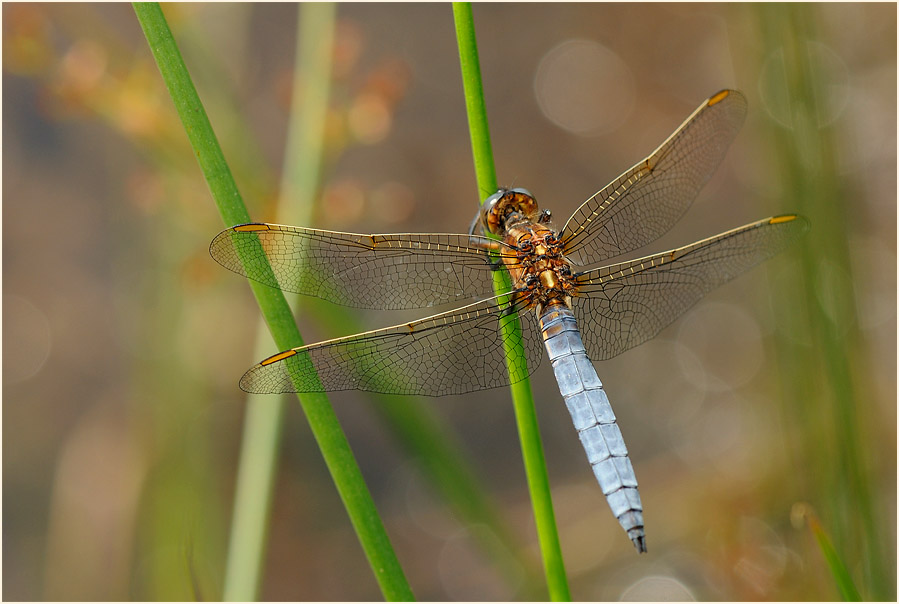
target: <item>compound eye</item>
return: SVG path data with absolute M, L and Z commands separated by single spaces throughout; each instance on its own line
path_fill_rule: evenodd
M 503 189 L 501 189 L 491 195 L 484 201 L 483 206 L 485 209 L 485 211 L 495 206 L 498 201 L 503 198 L 507 191 Z
M 521 194 L 533 199 L 535 199 L 532 193 L 528 190 L 524 188 L 514 188 L 510 190 L 511 192 Z
M 497 221 L 496 217 L 491 218 L 497 205 L 508 192 L 504 189 L 500 189 L 485 199 L 485 200 L 481 207 L 481 211 L 482 223 L 487 226 L 488 230 L 494 230 Z

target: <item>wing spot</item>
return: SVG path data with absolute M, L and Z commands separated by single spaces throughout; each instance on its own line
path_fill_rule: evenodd
M 241 225 L 233 227 L 232 231 L 239 232 L 254 232 L 261 231 L 270 230 L 269 225 L 265 224 L 258 223 L 249 224 Z
M 789 222 L 796 219 L 798 215 L 792 214 L 790 215 L 786 215 L 778 216 L 774 217 L 769 220 L 769 224 L 778 224 L 782 223 Z
M 716 94 L 711 97 L 707 102 L 708 106 L 712 106 L 716 104 L 728 96 L 730 92 L 729 90 L 722 90 Z
M 294 355 L 297 354 L 297 350 L 292 349 L 274 355 L 260 362 L 260 365 L 263 366 L 269 365 Z

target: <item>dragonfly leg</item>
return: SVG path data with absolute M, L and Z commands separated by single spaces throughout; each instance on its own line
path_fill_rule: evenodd
M 481 219 L 481 212 L 479 209 L 475 214 L 475 215 L 470 225 L 468 232 L 469 235 L 475 235 L 475 231 L 480 224 L 483 230 Z
M 487 239 L 483 237 L 477 236 L 473 232 L 479 220 L 479 216 L 477 214 L 472 223 L 468 234 L 470 238 L 469 245 L 483 250 L 489 252 L 502 253 L 503 247 L 500 242 Z M 487 264 L 495 271 L 504 265 L 501 258 L 492 259 L 488 255 Z
M 515 288 L 509 292 L 509 295 L 513 297 L 512 301 L 500 310 L 499 317 L 504 318 L 513 315 L 518 315 L 521 311 L 523 307 L 527 305 L 527 295 L 531 292 L 526 288 Z

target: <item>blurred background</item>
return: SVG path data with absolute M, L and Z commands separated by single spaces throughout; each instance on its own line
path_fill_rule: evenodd
M 582 201 L 653 150 L 707 97 L 724 87 L 741 89 L 750 101 L 748 120 L 721 167 L 678 226 L 641 253 L 666 250 L 774 214 L 797 212 L 810 217 L 812 232 L 795 247 L 712 294 L 654 340 L 598 366 L 629 447 L 643 497 L 649 553 L 639 558 L 611 514 L 588 466 L 547 362 L 532 376 L 566 569 L 574 599 L 829 600 L 840 595 L 806 519 L 814 513 L 865 599 L 896 600 L 896 6 L 891 4 L 689 5 L 667 4 L 502 4 L 473 6 L 499 183 L 528 188 L 561 225 Z M 129 4 L 24 4 L 3 4 L 3 598 L 7 600 L 221 599 L 245 403 L 236 381 L 253 362 L 259 314 L 245 281 L 216 265 L 206 248 L 223 225 Z M 478 204 L 450 5 L 446 4 L 339 4 L 336 13 L 320 178 L 308 226 L 358 232 L 465 232 Z M 389 402 L 350 391 L 331 396 L 412 588 L 420 600 L 544 599 L 546 594 L 510 397 L 501 389 L 464 396 Z M 253 219 L 278 222 L 275 205 L 284 168 L 300 8 L 285 4 L 176 4 L 163 7 Z M 287 406 L 259 597 L 271 600 L 378 600 L 380 593 L 295 398 Z M 459 499 L 383 410 L 397 403 L 431 416 L 477 494 Z M 354 312 L 351 319 L 327 319 L 330 305 L 304 300 L 299 325 L 307 342 L 391 324 L 426 313 Z M 266 335 L 262 355 L 278 352 Z

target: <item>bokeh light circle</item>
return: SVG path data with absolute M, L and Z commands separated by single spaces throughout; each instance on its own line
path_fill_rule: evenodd
M 809 70 L 817 77 L 812 78 L 814 99 L 811 109 L 814 113 L 817 127 L 822 128 L 832 123 L 841 116 L 848 104 L 850 91 L 849 70 L 844 60 L 828 45 L 812 40 L 806 40 L 803 47 Z M 790 98 L 784 51 L 782 47 L 771 53 L 766 60 L 758 79 L 758 88 L 762 104 L 769 116 L 782 126 L 792 130 L 796 105 L 801 99 Z
M 20 296 L 7 294 L 3 296 L 4 332 L 4 351 L 3 378 L 4 384 L 8 385 L 26 380 L 37 374 L 44 365 L 51 351 L 51 329 L 48 317 L 29 300 Z
M 689 363 L 684 363 L 679 355 L 678 360 L 685 377 L 699 388 L 709 392 L 724 392 L 744 386 L 758 373 L 764 361 L 761 330 L 756 320 L 740 307 L 729 304 L 709 302 L 700 305 L 686 315 L 679 325 L 678 334 L 679 342 L 694 353 Z M 694 359 L 701 359 L 703 364 L 697 365 Z
M 625 590 L 621 596 L 620 601 L 643 601 L 648 602 L 657 601 L 695 601 L 696 597 L 688 587 L 676 579 L 666 576 L 654 575 L 641 578 Z
M 628 118 L 634 107 L 635 87 L 633 74 L 625 62 L 614 52 L 594 41 L 574 39 L 565 41 L 548 51 L 539 62 L 534 80 L 534 92 L 541 111 L 553 123 L 570 132 L 584 136 L 596 136 L 616 129 Z

